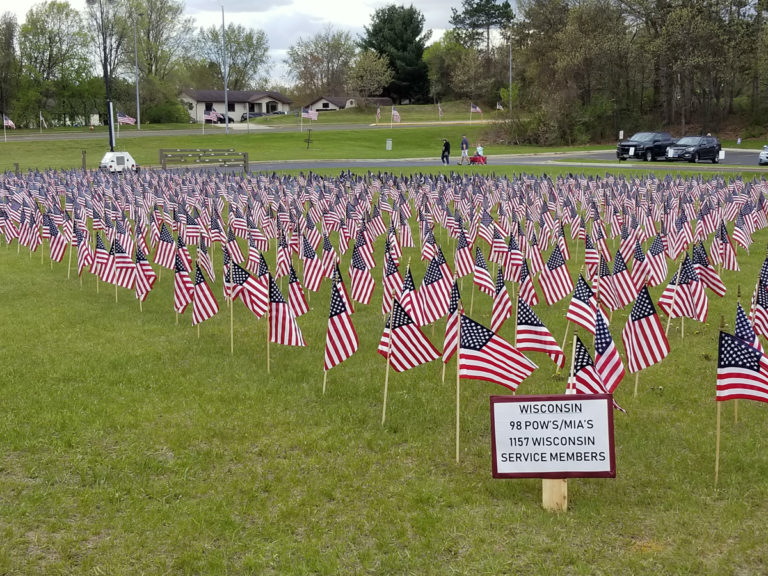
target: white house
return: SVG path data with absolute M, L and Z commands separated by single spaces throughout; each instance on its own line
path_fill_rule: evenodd
M 357 107 L 359 104 L 362 105 L 362 100 L 353 96 L 321 96 L 308 104 L 307 109 L 320 112 L 325 111 L 332 111 Z M 366 104 L 370 105 L 391 106 L 393 101 L 387 97 L 370 97 L 365 99 Z
M 277 113 L 289 113 L 292 102 L 289 98 L 277 92 L 269 91 L 240 91 L 228 90 L 227 95 L 227 100 L 230 122 L 239 121 L 244 118 L 246 113 L 270 114 Z M 225 114 L 225 103 L 224 90 L 201 90 L 185 89 L 180 96 L 180 100 L 186 107 L 192 122 L 202 123 L 206 112 L 213 110 L 221 114 Z

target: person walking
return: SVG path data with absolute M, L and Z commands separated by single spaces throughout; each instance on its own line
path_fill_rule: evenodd
M 469 158 L 468 153 L 469 147 L 469 143 L 466 135 L 462 135 L 461 144 L 460 142 L 461 155 L 460 159 L 458 163 L 459 164 L 463 165 L 465 157 L 469 165 Z
M 450 147 L 450 142 L 444 138 L 443 141 L 441 157 L 441 161 L 443 165 L 449 165 Z

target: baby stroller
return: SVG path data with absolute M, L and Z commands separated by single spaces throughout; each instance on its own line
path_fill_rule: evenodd
M 478 155 L 477 154 L 470 157 L 469 160 L 470 165 L 486 165 L 487 163 L 487 158 L 486 156 Z

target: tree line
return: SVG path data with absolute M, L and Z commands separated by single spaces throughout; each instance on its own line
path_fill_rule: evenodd
M 330 26 L 315 35 L 300 38 L 288 50 L 284 62 L 292 84 L 283 87 L 270 79 L 269 38 L 265 31 L 229 23 L 222 38 L 221 25 L 196 29 L 181 0 L 89 0 L 83 13 L 72 8 L 68 2 L 54 0 L 35 5 L 20 24 L 10 12 L 0 16 L 0 106 L 24 126 L 35 122 L 41 114 L 50 124 L 105 111 L 106 90 L 124 112 L 132 113 L 136 67 L 138 68 L 143 122 L 185 122 L 189 120 L 177 97 L 183 88 L 211 89 L 224 85 L 225 72 L 230 90 L 267 89 L 282 91 L 300 106 L 321 95 L 390 96 L 394 102 L 427 103 L 460 100 L 504 108 L 507 120 L 500 136 L 519 143 L 576 143 L 615 138 L 619 129 L 666 128 L 676 133 L 716 132 L 737 123 L 745 136 L 764 134 L 768 87 L 768 30 L 764 24 L 768 0 L 519 0 L 514 10 L 507 0 L 462 0 L 460 7 L 451 9 L 450 28 L 434 43 L 422 13 L 415 6 L 390 5 L 377 9 L 360 37 Z

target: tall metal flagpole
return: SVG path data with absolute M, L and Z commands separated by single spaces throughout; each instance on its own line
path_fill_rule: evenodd
M 224 13 L 224 7 L 222 3 L 222 46 L 223 60 L 224 92 L 225 120 L 225 132 L 227 135 L 229 131 L 228 96 L 228 68 L 226 48 Z
M 138 24 L 137 19 L 143 16 L 143 13 L 137 13 L 134 25 L 134 41 L 135 63 L 135 78 L 136 100 L 136 122 L 137 130 L 140 130 L 140 110 L 139 87 L 139 72 L 138 63 L 137 40 L 137 28 Z

